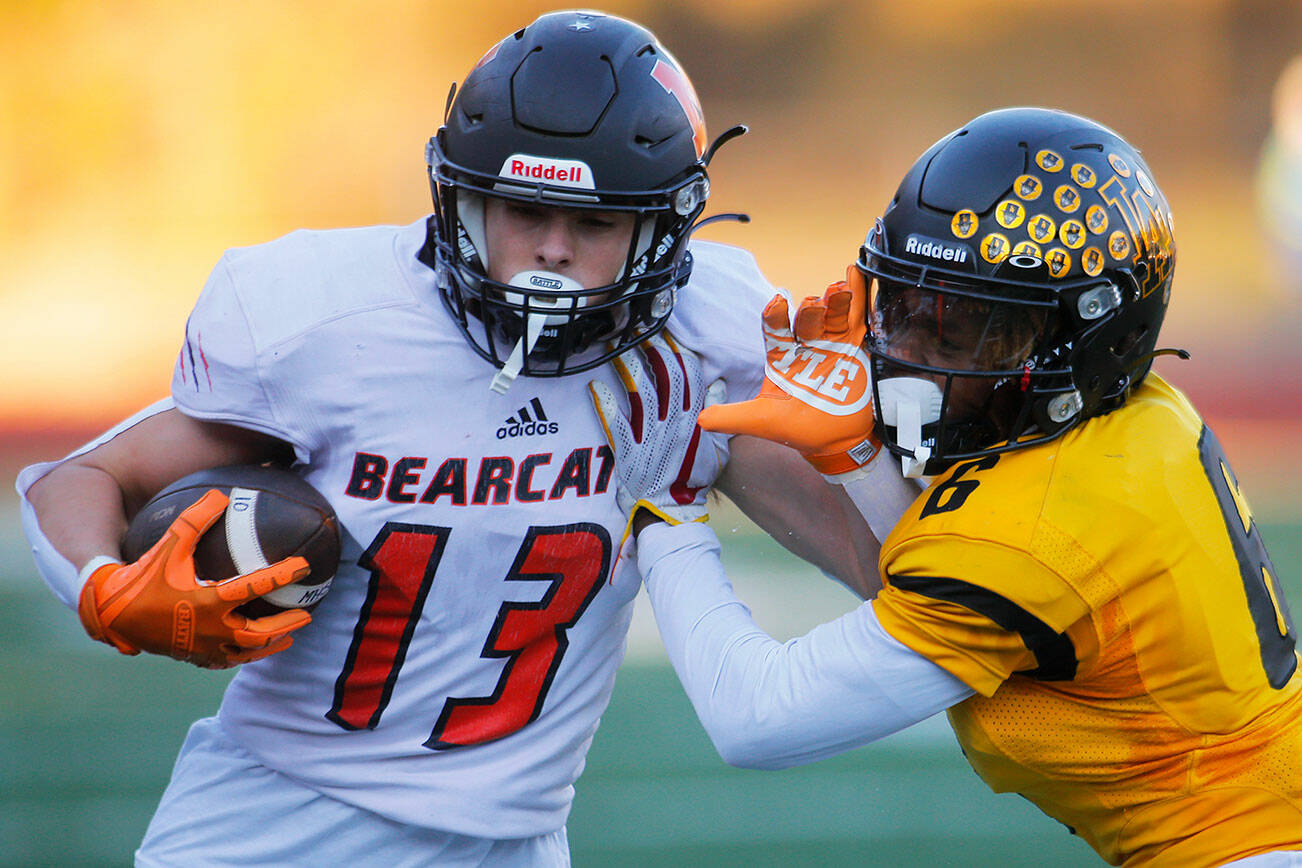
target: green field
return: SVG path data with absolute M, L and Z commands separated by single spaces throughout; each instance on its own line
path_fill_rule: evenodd
M 780 772 L 732 770 L 718 760 L 640 615 L 624 668 L 581 779 L 569 829 L 575 866 L 1007 866 L 1100 864 L 1085 845 L 1016 796 L 992 796 L 969 770 L 941 717 L 872 746 L 809 767 Z M 170 765 L 191 719 L 213 712 L 228 675 L 204 672 L 160 658 L 124 658 L 85 638 L 72 614 L 59 605 L 38 580 L 21 544 L 16 521 L 8 520 L 0 535 L 0 866 L 126 865 L 169 775 Z M 790 636 L 852 604 L 849 597 L 812 571 L 790 563 L 770 542 L 739 532 L 729 566 L 739 575 L 755 574 L 765 565 L 781 574 L 737 582 L 765 627 Z M 1302 524 L 1275 523 L 1263 530 L 1297 612 L 1302 613 Z

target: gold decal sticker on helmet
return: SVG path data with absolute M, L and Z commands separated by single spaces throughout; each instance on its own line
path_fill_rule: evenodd
M 1010 199 L 997 204 L 995 211 L 996 220 L 1004 229 L 1014 229 L 1021 225 L 1026 215 L 1025 207 L 1018 201 Z
M 1026 174 L 1020 176 L 1015 180 L 1013 188 L 1017 196 L 1026 201 L 1033 201 L 1039 197 L 1043 188 L 1042 182 L 1038 178 L 1033 175 Z
M 1168 280 L 1174 260 L 1174 243 L 1168 211 L 1154 205 L 1154 200 L 1139 190 L 1130 192 L 1119 176 L 1113 176 L 1098 190 L 1100 197 L 1120 215 L 1126 226 L 1126 232 L 1116 231 L 1109 238 L 1109 251 L 1114 258 L 1121 259 L 1133 251 L 1135 262 L 1147 257 L 1152 267 L 1147 270 L 1141 290 L 1142 297 L 1146 297 Z
M 1108 246 L 1109 252 L 1115 260 L 1123 260 L 1129 255 L 1131 248 L 1130 239 L 1126 233 L 1120 230 L 1112 232 L 1109 237 Z
M 1081 206 L 1081 197 L 1078 191 L 1073 187 L 1066 185 L 1057 187 L 1054 193 L 1054 202 L 1061 211 L 1065 213 L 1073 213 Z
M 1152 198 L 1155 194 L 1155 188 L 1151 180 L 1143 170 L 1137 170 L 1136 175 L 1136 179 L 1139 185 L 1146 195 Z
M 1064 165 L 1064 160 L 1059 154 L 1051 150 L 1045 149 L 1038 152 L 1035 157 L 1035 161 L 1040 168 L 1046 172 L 1055 173 L 1061 170 Z
M 1061 248 L 1052 248 L 1045 255 L 1045 262 L 1047 263 L 1050 275 L 1054 278 L 1060 278 L 1067 274 L 1071 268 L 1072 262 L 1070 254 L 1065 250 Z
M 1084 245 L 1086 238 L 1086 230 L 1084 225 L 1080 220 L 1070 219 L 1063 222 L 1059 230 L 1059 238 L 1064 245 L 1073 250 L 1078 249 Z
M 1131 169 L 1126 161 L 1120 157 L 1114 154 L 1109 154 L 1108 159 L 1109 163 L 1117 174 L 1123 177 L 1130 177 L 1131 173 Z
M 960 239 L 970 238 L 978 229 L 978 219 L 976 213 L 969 209 L 964 209 L 957 212 L 951 220 L 951 229 L 954 236 Z
M 1041 247 L 1033 242 L 1029 241 L 1021 241 L 1013 247 L 1012 254 L 1017 255 L 1032 256 L 1038 259 L 1042 258 L 1042 254 Z
M 1033 241 L 1042 244 L 1052 241 L 1055 235 L 1057 227 L 1055 221 L 1047 215 L 1041 214 L 1031 218 L 1027 225 L 1028 234 Z
M 980 244 L 980 251 L 983 258 L 988 262 L 994 264 L 1000 262 L 1008 256 L 1010 245 L 1007 237 L 999 233 L 992 233 L 983 238 Z
M 1085 221 L 1091 233 L 1100 234 L 1105 233 L 1109 225 L 1109 220 L 1105 209 L 1099 205 L 1092 205 L 1086 210 Z
M 1090 246 L 1081 253 L 1082 261 L 1082 268 L 1087 275 L 1093 277 L 1098 275 L 1102 270 L 1104 263 L 1104 256 L 1102 252 L 1099 248 Z
M 1088 189 L 1093 187 L 1097 180 L 1097 176 L 1093 169 L 1086 165 L 1078 163 L 1073 165 L 1070 173 L 1073 180 L 1076 184 L 1083 188 Z

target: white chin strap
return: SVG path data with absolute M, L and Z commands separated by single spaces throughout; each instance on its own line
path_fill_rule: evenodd
M 913 454 L 901 456 L 903 476 L 913 478 L 921 477 L 932 449 L 921 445 L 921 432 L 924 425 L 935 423 L 940 419 L 943 394 L 938 385 L 930 380 L 912 377 L 893 377 L 877 381 L 882 419 L 885 425 L 895 428 L 897 445 Z
M 509 281 L 509 285 L 531 290 L 527 294 L 506 293 L 505 298 L 510 303 L 524 305 L 527 298 L 530 309 L 565 311 L 573 310 L 579 303 L 575 296 L 557 297 L 551 293 L 580 291 L 584 288 L 574 279 L 550 272 L 530 270 L 517 273 Z M 525 333 L 517 342 L 504 365 L 495 375 L 490 385 L 491 390 L 500 394 L 506 393 L 522 368 L 525 357 L 532 352 L 544 328 L 549 325 L 563 325 L 569 316 L 532 313 L 525 315 Z

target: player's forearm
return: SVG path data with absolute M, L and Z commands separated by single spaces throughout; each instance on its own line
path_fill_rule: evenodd
M 826 758 L 907 727 L 971 695 L 970 688 L 889 637 L 878 624 L 869 603 L 794 640 L 779 644 L 756 626 L 747 608 L 736 598 L 719 561 L 717 542 L 707 527 L 651 525 L 639 537 L 639 563 L 667 653 L 702 722 L 722 757 L 731 764 L 756 768 L 781 768 Z
M 731 457 L 716 485 L 753 521 L 788 550 L 840 581 L 861 597 L 871 596 L 877 589 L 876 563 L 879 547 L 868 526 L 840 487 L 829 483 L 795 451 L 780 444 L 746 435 L 731 438 Z
M 99 555 L 118 556 L 121 537 L 125 530 L 127 521 L 124 509 L 122 492 L 114 478 L 105 471 L 92 465 L 71 461 L 57 467 L 32 485 L 27 495 L 44 536 L 59 554 L 78 567 Z

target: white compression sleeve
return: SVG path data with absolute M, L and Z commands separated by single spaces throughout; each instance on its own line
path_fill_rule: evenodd
M 719 543 L 711 530 L 700 523 L 676 525 L 654 524 L 641 531 L 638 541 L 638 561 L 667 653 L 717 751 L 729 764 L 754 768 L 781 768 L 818 760 L 870 742 L 918 722 L 974 694 L 972 688 L 891 637 L 880 627 L 870 602 L 789 642 L 779 643 L 756 626 L 749 610 L 735 595 L 719 560 Z
M 878 456 L 865 468 L 835 477 L 828 477 L 829 481 L 842 486 L 862 515 L 879 542 L 885 540 L 901 516 L 911 505 L 925 486 L 920 480 L 903 477 L 899 463 L 890 453 Z
M 15 487 L 20 499 L 21 519 L 35 563 L 41 576 L 57 597 L 67 606 L 75 609 L 86 576 L 79 575 L 80 565 L 74 565 L 55 549 L 41 529 L 34 509 L 27 498 L 27 491 L 34 483 L 63 462 L 93 449 L 149 417 L 174 406 L 171 399 L 167 398 L 153 404 L 123 421 L 98 437 L 59 460 L 31 465 L 23 469 L 18 475 Z

